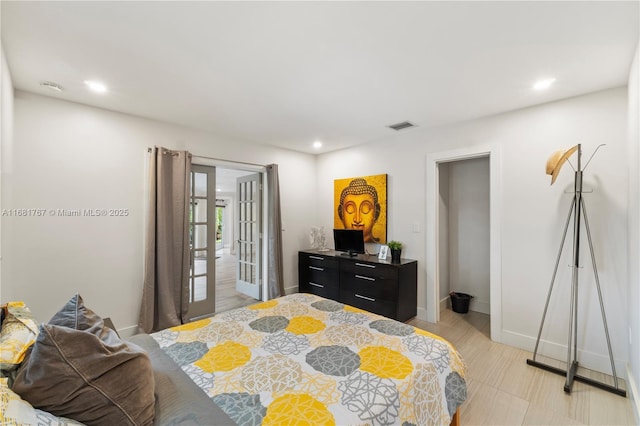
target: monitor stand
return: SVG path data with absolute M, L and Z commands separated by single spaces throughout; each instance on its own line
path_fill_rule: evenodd
M 344 252 L 339 255 L 349 257 L 354 257 L 358 256 L 358 254 L 357 252 L 349 251 L 348 252 Z

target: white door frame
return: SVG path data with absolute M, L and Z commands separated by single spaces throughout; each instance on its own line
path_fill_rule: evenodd
M 439 181 L 438 164 L 448 162 L 489 156 L 490 169 L 490 304 L 491 326 L 491 339 L 498 342 L 502 341 L 501 332 L 502 328 L 501 279 L 501 223 L 500 219 L 502 190 L 500 152 L 498 147 L 493 145 L 482 145 L 435 153 L 428 154 L 426 162 L 426 293 L 427 321 L 434 323 L 440 321 L 440 299 L 439 290 L 440 286 L 439 257 L 439 232 L 438 228 L 439 218 Z
M 266 166 L 262 166 L 255 164 L 244 163 L 198 156 L 194 155 L 192 158 L 192 164 L 207 165 L 216 167 L 241 170 L 245 170 L 251 172 L 261 173 L 263 185 L 262 195 L 263 213 L 263 225 L 262 263 L 261 279 L 262 287 L 261 295 L 264 302 L 268 294 L 267 279 L 269 273 L 268 258 L 268 252 L 267 248 L 269 235 L 267 226 L 269 217 L 267 205 L 268 193 L 269 189 L 266 177 Z M 235 234 L 232 239 L 232 245 L 235 238 Z

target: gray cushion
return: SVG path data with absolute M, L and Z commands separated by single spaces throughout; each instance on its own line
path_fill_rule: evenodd
M 190 377 L 161 349 L 153 338 L 146 334 L 138 334 L 128 339 L 146 350 L 150 357 L 155 374 L 156 409 L 155 426 L 179 425 L 184 426 L 199 426 L 206 425 L 227 426 L 236 424 L 202 389 L 198 387 Z
M 104 326 L 100 317 L 84 306 L 78 294 L 58 313 L 52 318 L 52 324 L 40 325 L 40 334 L 27 357 L 20 368 L 12 389 L 35 407 L 59 416 L 67 417 L 89 425 L 153 425 L 155 399 L 154 394 L 154 379 L 150 360 L 145 351 L 135 345 L 121 341 L 114 331 Z

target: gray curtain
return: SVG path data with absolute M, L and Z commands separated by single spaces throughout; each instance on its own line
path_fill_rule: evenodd
M 266 166 L 267 172 L 268 196 L 268 216 L 269 220 L 268 227 L 268 278 L 268 299 L 270 299 L 284 295 L 283 268 L 282 239 L 282 226 L 280 204 L 280 195 L 278 171 L 278 166 L 274 164 Z
M 190 258 L 189 243 L 189 192 L 191 164 L 191 154 L 185 151 L 172 151 L 159 147 L 154 147 L 150 162 L 149 173 L 150 191 L 147 236 L 145 251 L 145 266 L 143 295 L 138 326 L 147 333 L 186 323 L 189 303 L 189 263 Z

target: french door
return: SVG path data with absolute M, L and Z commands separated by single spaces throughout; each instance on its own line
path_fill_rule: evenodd
M 236 187 L 238 236 L 237 243 L 237 259 L 236 290 L 258 300 L 261 300 L 261 281 L 262 225 L 262 175 L 258 173 L 238 178 Z
M 215 167 L 198 165 L 192 165 L 190 188 L 189 233 L 190 261 L 189 286 L 190 291 L 189 298 L 189 315 L 191 319 L 213 314 L 215 310 L 215 265 L 216 231 L 217 227 L 216 218 L 216 196 Z

